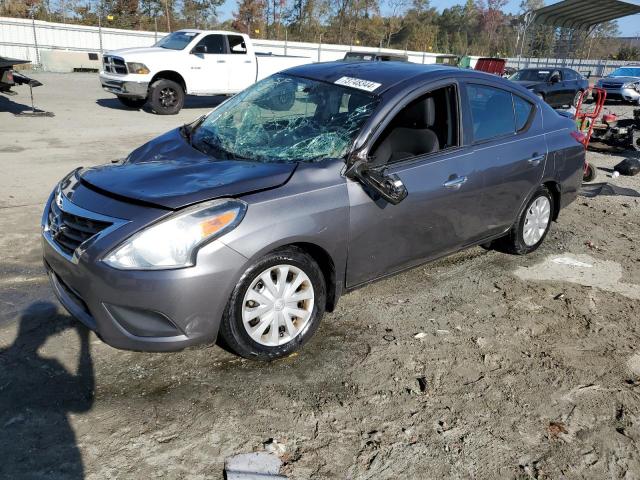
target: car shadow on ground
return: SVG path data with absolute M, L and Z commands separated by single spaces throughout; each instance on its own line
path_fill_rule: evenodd
M 89 331 L 70 317 L 58 314 L 55 306 L 48 302 L 36 302 L 27 307 L 20 317 L 17 335 L 13 344 L 0 352 L 0 428 L 2 432 L 2 461 L 0 465 L 0 478 L 62 478 L 70 480 L 84 479 L 84 467 L 73 429 L 70 424 L 68 414 L 88 411 L 93 406 L 94 392 L 94 375 L 89 342 Z M 57 359 L 41 355 L 39 351 L 49 338 L 69 329 L 76 330 L 80 346 L 79 354 L 74 367 L 75 372 L 71 372 Z
M 184 104 L 183 109 L 212 109 L 216 107 L 229 97 L 222 95 L 217 96 L 187 96 Z M 113 97 L 114 98 L 101 98 L 96 100 L 96 104 L 102 107 L 118 110 L 139 110 L 124 106 L 117 98 Z M 148 104 L 140 109 L 148 113 L 152 113 Z
M 13 114 L 17 114 L 26 111 L 32 112 L 32 105 L 23 104 L 13 99 L 18 97 L 7 97 L 3 95 L 0 95 L 0 112 L 8 112 Z M 36 108 L 36 111 L 43 111 L 37 108 Z

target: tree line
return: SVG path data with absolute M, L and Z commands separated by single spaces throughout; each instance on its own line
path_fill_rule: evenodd
M 526 28 L 522 18 L 526 12 L 544 5 L 544 0 L 522 0 L 518 14 L 504 13 L 508 0 L 467 0 L 439 11 L 429 0 L 239 0 L 231 18 L 221 22 L 219 15 L 224 0 L 0 0 L 0 15 L 37 19 L 58 22 L 108 26 L 129 29 L 172 31 L 182 28 L 215 28 L 239 31 L 255 38 L 340 44 L 445 53 L 460 55 L 507 56 L 560 57 L 566 55 L 582 58 L 609 58 L 632 59 L 640 56 L 638 49 L 622 44 L 614 38 L 620 33 L 615 22 L 604 23 L 590 33 L 569 31 L 532 24 Z

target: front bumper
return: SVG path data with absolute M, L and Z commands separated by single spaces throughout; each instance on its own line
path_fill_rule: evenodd
M 116 348 L 140 351 L 170 351 L 179 350 L 191 345 L 215 342 L 225 307 L 238 279 L 246 267 L 247 259 L 218 240 L 206 245 L 199 251 L 196 266 L 187 268 L 157 271 L 130 271 L 113 269 L 99 260 L 104 253 L 128 236 L 116 229 L 85 249 L 77 248 L 81 253 L 70 258 L 58 249 L 55 242 L 45 231 L 42 238 L 43 260 L 54 292 L 61 303 L 71 314 L 96 333 L 106 343 Z M 112 245 L 105 249 L 105 241 Z
M 147 97 L 149 82 L 145 81 L 135 81 L 119 79 L 105 74 L 100 74 L 100 81 L 103 88 L 105 90 L 116 95 L 132 98 L 138 98 L 143 99 Z
M 637 102 L 640 98 L 640 92 L 632 88 L 605 88 L 607 95 L 606 99 L 616 100 L 620 100 L 632 102 Z

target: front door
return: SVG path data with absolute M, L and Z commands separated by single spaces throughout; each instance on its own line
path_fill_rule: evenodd
M 190 71 L 191 77 L 187 82 L 189 86 L 189 93 L 200 94 L 213 94 L 224 93 L 228 91 L 229 64 L 227 62 L 228 57 L 226 40 L 224 35 L 216 34 L 210 34 L 201 39 L 194 48 L 190 57 Z
M 249 55 L 243 35 L 227 35 L 229 50 L 227 57 L 227 63 L 229 71 L 233 73 L 229 76 L 228 90 L 232 92 L 237 92 L 243 90 L 251 85 L 256 81 L 257 67 L 255 55 Z
M 372 194 L 368 194 L 360 184 L 354 181 L 348 183 L 350 206 L 350 236 L 347 269 L 347 285 L 351 287 L 458 249 L 483 236 L 484 230 L 480 198 L 483 187 L 483 176 L 469 147 L 461 147 L 457 102 L 459 98 L 457 85 L 450 85 L 427 93 L 413 101 L 390 121 L 372 148 L 371 163 L 378 168 L 386 168 L 387 173 L 399 175 L 409 195 L 397 205 L 390 204 Z M 429 105 L 418 105 L 426 100 Z

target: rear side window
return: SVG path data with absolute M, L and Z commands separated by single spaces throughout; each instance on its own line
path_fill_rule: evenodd
M 228 38 L 229 45 L 229 49 L 231 54 L 247 54 L 247 48 L 243 37 L 239 35 L 230 35 L 226 38 Z
M 565 80 L 570 81 L 577 80 L 578 78 L 577 74 L 571 70 L 567 70 L 564 72 L 564 76 Z
M 475 142 L 515 133 L 515 123 L 513 102 L 511 93 L 501 89 L 480 85 L 467 85 L 467 91 L 471 107 L 471 111 L 473 122 L 473 133 Z
M 208 35 L 199 42 L 198 45 L 204 45 L 206 48 L 206 54 L 226 54 L 226 49 L 225 40 L 223 35 L 215 34 L 211 34 L 213 35 Z
M 526 126 L 530 117 L 533 114 L 534 108 L 533 104 L 526 100 L 518 96 L 513 95 L 513 100 L 515 116 L 516 126 L 516 131 L 519 132 L 523 130 Z

